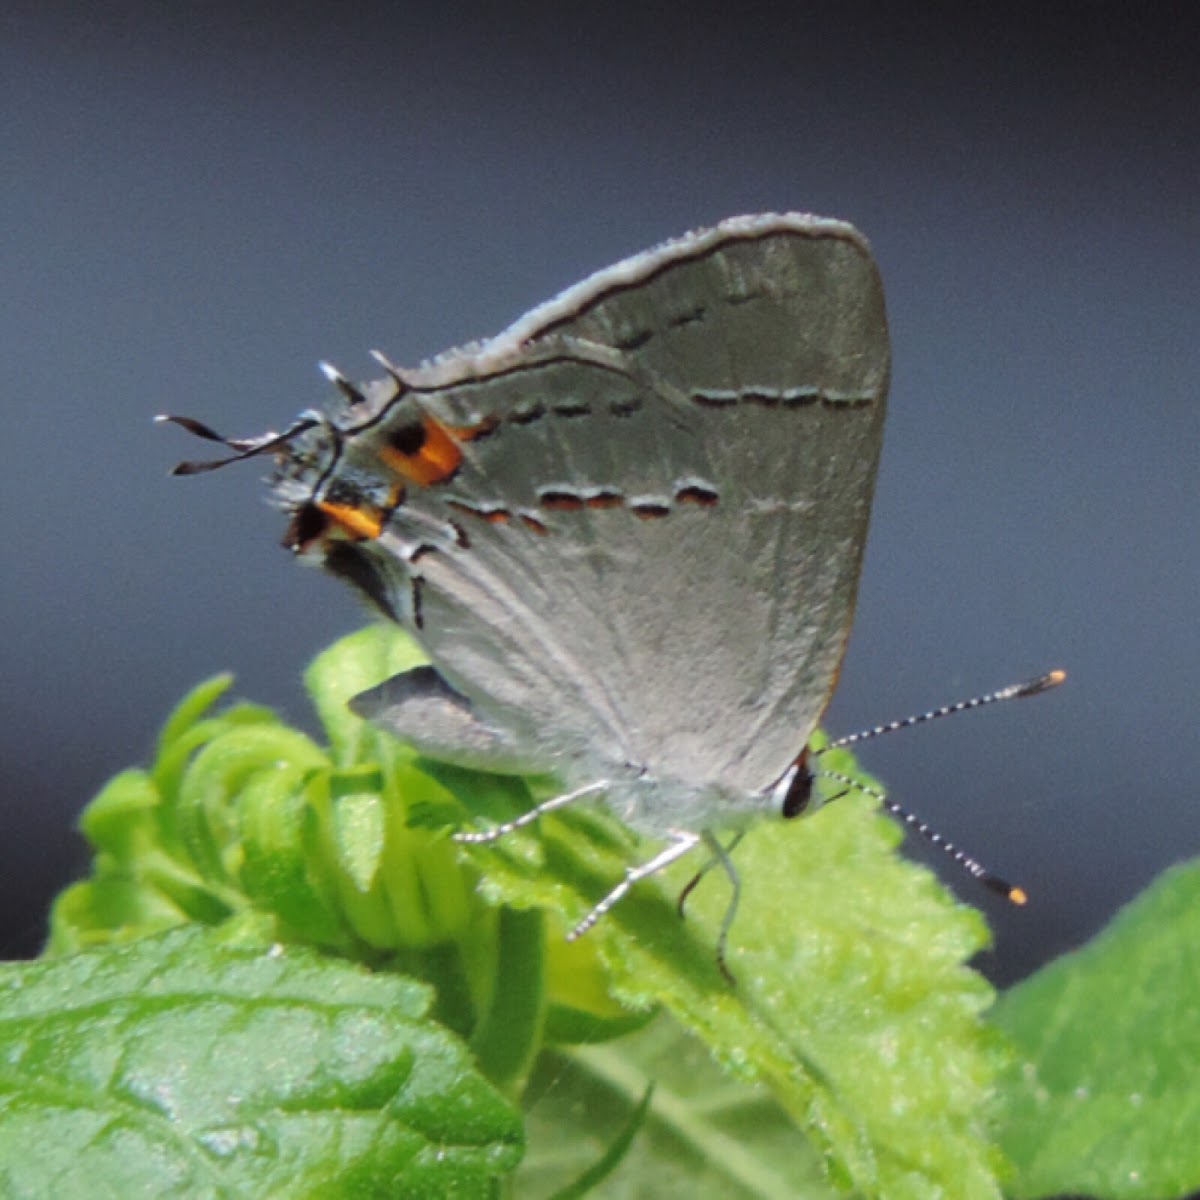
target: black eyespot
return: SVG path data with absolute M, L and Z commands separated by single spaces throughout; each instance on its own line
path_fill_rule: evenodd
M 388 431 L 387 440 L 390 447 L 400 454 L 406 457 L 411 457 L 419 453 L 424 446 L 427 436 L 427 432 L 421 420 L 415 420 Z

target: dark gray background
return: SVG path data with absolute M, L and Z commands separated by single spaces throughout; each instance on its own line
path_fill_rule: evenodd
M 49 897 L 85 863 L 74 815 L 111 772 L 144 759 L 168 707 L 198 678 L 231 667 L 244 694 L 308 720 L 299 674 L 311 655 L 363 619 L 345 589 L 288 561 L 253 465 L 194 480 L 168 480 L 167 468 L 205 447 L 149 421 L 166 408 L 244 435 L 277 425 L 327 394 L 314 362 L 327 356 L 353 375 L 372 372 L 366 350 L 377 345 L 402 364 L 490 332 L 589 271 L 668 236 L 736 212 L 798 208 L 851 219 L 872 238 L 888 289 L 895 359 L 892 405 L 857 621 L 830 728 L 842 732 L 1062 665 L 1072 678 L 1059 694 L 878 743 L 864 756 L 900 799 L 1032 893 L 1029 909 L 1013 913 L 947 868 L 944 875 L 994 916 L 999 942 L 988 969 L 1005 981 L 1087 937 L 1167 864 L 1199 852 L 1196 600 L 1200 463 L 1200 104 L 1196 10 L 1186 5 L 1052 5 L 1053 13 L 817 4 L 765 7 L 544 6 L 291 5 L 41 5 L 5 5 L 0 41 L 3 432 L 0 478 L 4 522 L 0 886 L 6 954 L 36 950 Z

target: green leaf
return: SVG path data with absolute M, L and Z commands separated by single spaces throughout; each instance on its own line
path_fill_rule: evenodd
M 953 902 L 929 873 L 895 854 L 900 832 L 880 814 L 875 800 L 845 798 L 807 819 L 784 826 L 765 819 L 735 854 L 744 892 L 729 951 L 738 986 L 731 988 L 716 967 L 714 947 L 728 901 L 728 885 L 719 871 L 711 872 L 691 898 L 685 925 L 676 913 L 676 896 L 699 863 L 682 864 L 671 876 L 639 885 L 580 944 L 604 972 L 609 996 L 643 1012 L 661 1005 L 698 1036 L 730 1071 L 765 1083 L 792 1118 L 813 1139 L 836 1184 L 892 1200 L 999 1196 L 996 1172 L 1003 1162 L 986 1137 L 985 1104 L 1002 1053 L 980 1018 L 993 993 L 964 963 L 988 941 L 980 915 Z M 459 850 L 480 869 L 482 893 L 494 904 L 543 909 L 548 925 L 547 981 L 564 977 L 554 966 L 559 941 L 620 878 L 627 864 L 651 853 L 605 812 L 582 809 L 548 818 L 493 845 Z M 429 764 L 427 770 L 471 811 L 493 822 L 531 804 L 523 782 Z M 361 635 L 349 643 L 352 670 L 338 667 L 339 644 L 320 660 L 343 700 L 351 691 L 377 682 L 380 672 L 362 648 L 373 645 Z M 588 1006 L 602 1035 L 614 1014 L 581 1002 L 569 981 L 565 995 L 545 995 L 556 1028 L 585 1026 Z M 843 752 L 822 757 L 824 767 L 853 774 L 853 760 Z M 343 731 L 342 740 L 362 754 L 366 743 Z M 503 967 L 498 961 L 494 987 L 504 987 Z M 485 994 L 477 1011 L 489 1011 Z
M 735 987 L 716 969 L 715 944 L 729 901 L 729 880 L 712 870 L 690 898 L 684 923 L 675 901 L 700 859 L 638 886 L 583 939 L 568 946 L 564 936 L 634 863 L 653 854 L 601 806 L 566 810 L 488 846 L 461 846 L 449 839 L 447 824 L 508 819 L 546 794 L 547 783 L 432 765 L 347 712 L 348 696 L 420 660 L 398 632 L 377 627 L 341 642 L 320 657 L 307 675 L 333 747 L 331 755 L 257 708 L 242 705 L 208 716 L 224 681 L 204 686 L 183 702 L 152 771 L 133 774 L 88 812 L 101 851 L 91 882 L 64 895 L 56 909 L 56 950 L 88 945 L 105 936 L 125 940 L 178 918 L 254 925 L 285 941 L 310 942 L 435 984 L 437 1019 L 469 1041 L 492 1082 L 516 1094 L 539 1050 L 548 1042 L 593 1042 L 598 1054 L 661 1006 L 702 1041 L 731 1073 L 764 1085 L 815 1146 L 833 1181 L 863 1197 L 972 1199 L 998 1196 L 995 1172 L 1002 1162 L 984 1135 L 985 1102 L 1002 1052 L 980 1018 L 991 990 L 963 964 L 988 938 L 979 915 L 955 904 L 927 873 L 896 855 L 899 832 L 868 798 L 852 796 L 786 826 L 766 818 L 736 851 L 743 897 L 728 949 Z M 821 756 L 822 767 L 853 774 L 853 760 L 842 751 Z M 605 1152 L 593 1146 L 562 1186 Z M 705 1141 L 685 1139 L 685 1151 L 705 1154 Z
M 199 722 L 203 719 L 209 710 L 232 686 L 234 677 L 228 673 L 222 673 L 203 682 L 192 689 L 169 715 L 159 735 L 158 750 L 160 754 L 183 737 Z
M 1016 1042 L 1019 1056 L 1002 1094 L 1002 1142 L 1019 1173 L 1011 1192 L 1017 1197 L 1039 1197 L 1066 1192 L 1135 1200 L 1182 1196 L 1200 1189 L 1200 1090 L 1197 1086 L 1197 1064 L 1200 1060 L 1200 1006 L 1197 1002 L 1196 946 L 1200 943 L 1200 862 L 1168 870 L 1083 949 L 1056 960 L 1003 996 L 993 1019 Z
M 453 795 L 413 764 L 413 751 L 358 720 L 344 705 L 350 694 L 419 659 L 410 642 L 371 628 L 344 640 L 317 660 L 309 672 L 341 766 L 326 751 L 258 706 L 239 704 L 211 712 L 231 684 L 224 675 L 197 686 L 177 707 L 160 734 L 158 757 L 150 770 L 122 772 L 91 801 L 80 820 L 82 829 L 97 851 L 91 879 L 74 887 L 55 903 L 48 950 L 59 954 L 108 941 L 126 941 L 191 919 L 214 925 L 252 909 L 277 917 L 279 938 L 324 946 L 361 959 L 396 950 L 433 950 L 466 935 L 482 911 L 471 869 L 462 865 L 445 829 L 462 817 Z M 435 828 L 413 828 L 412 810 L 449 814 Z M 453 975 L 462 968 L 443 961 Z
M 117 858 L 128 858 L 140 853 L 155 840 L 157 828 L 156 823 L 160 797 L 150 777 L 141 770 L 126 770 L 114 777 L 91 802 L 80 819 L 81 830 L 94 847 Z
M 186 913 L 162 894 L 127 879 L 107 878 L 69 885 L 56 899 L 51 912 L 50 933 L 45 954 L 60 955 L 112 942 L 127 942 L 186 923 L 189 918 Z
M 985 1104 L 1000 1055 L 979 1017 L 993 997 L 989 985 L 963 965 L 988 939 L 980 915 L 951 901 L 930 874 L 894 854 L 900 834 L 869 799 L 851 797 L 786 827 L 768 822 L 749 833 L 735 855 L 744 893 L 730 940 L 730 964 L 738 982 L 731 988 L 716 968 L 714 944 L 728 901 L 728 883 L 712 871 L 689 900 L 687 923 L 680 923 L 675 898 L 697 864 L 685 865 L 666 881 L 640 885 L 590 932 L 616 994 L 633 1007 L 664 1006 L 738 1076 L 763 1082 L 818 1147 L 835 1182 L 870 1197 L 906 1198 L 999 1196 L 995 1175 L 1002 1162 L 986 1137 Z M 477 853 L 487 894 L 511 904 L 547 909 L 560 938 L 617 881 L 627 859 L 619 829 L 598 830 L 608 819 L 581 813 L 544 818 L 537 834 L 515 835 Z
M 338 905 L 336 881 L 329 879 L 320 856 L 314 852 L 316 818 L 313 794 L 327 792 L 325 777 L 312 777 L 306 768 L 287 765 L 256 777 L 244 788 L 240 798 L 243 859 L 239 881 L 256 906 L 276 914 L 297 939 L 346 950 L 353 944 L 353 936 Z
M 319 769 L 328 763 L 320 748 L 304 735 L 274 722 L 224 730 L 197 752 L 183 776 L 173 808 L 176 828 L 192 862 L 199 868 L 206 881 L 225 885 L 234 879 L 241 864 L 239 793 L 256 774 L 273 771 L 282 763 L 291 769 L 302 768 Z
M 833 1200 L 816 1153 L 765 1088 L 736 1081 L 716 1066 L 706 1048 L 664 1016 L 643 1031 L 609 1044 L 543 1053 L 526 1095 L 529 1151 L 515 1179 L 515 1193 L 524 1200 L 555 1200 L 578 1193 L 571 1189 L 582 1180 L 593 1181 L 601 1168 L 611 1171 L 594 1195 L 609 1200 L 773 1200 Z
M 481 1068 L 491 1081 L 503 1084 L 522 1082 L 540 1045 L 545 1006 L 544 931 L 541 913 L 501 909 L 497 926 L 497 959 L 489 1003 L 482 1013 L 471 1040 L 471 1045 Z
M 354 696 L 396 674 L 425 663 L 427 659 L 412 640 L 402 635 L 395 628 L 377 624 L 345 637 L 315 659 L 305 673 L 306 684 L 326 732 L 336 762 L 342 766 L 394 756 L 399 753 L 411 758 L 413 752 L 394 739 L 379 733 L 351 712 L 347 704 Z
M 489 1197 L 522 1155 L 519 1115 L 473 1070 L 466 1049 L 427 1018 L 428 988 L 395 975 L 377 975 L 303 950 L 232 945 L 195 930 L 175 931 L 128 946 L 0 968 L 0 1195 L 115 1198 L 139 1195 L 206 1197 Z

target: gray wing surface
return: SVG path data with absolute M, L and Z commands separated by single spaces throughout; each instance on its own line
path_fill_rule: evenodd
M 408 373 L 417 406 L 453 428 L 489 426 L 489 434 L 467 444 L 462 468 L 445 485 L 416 492 L 393 517 L 393 534 L 412 556 L 417 590 L 402 606 L 437 668 L 488 724 L 544 754 L 569 776 L 609 763 L 643 765 L 655 775 L 756 791 L 778 778 L 803 746 L 829 699 L 850 628 L 882 434 L 890 357 L 882 291 L 870 250 L 852 227 L 806 216 L 738 218 L 604 270 L 526 316 L 496 339 Z

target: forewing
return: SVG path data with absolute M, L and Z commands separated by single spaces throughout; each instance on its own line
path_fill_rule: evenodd
M 567 776 L 608 764 L 643 767 L 657 776 L 753 791 L 770 785 L 802 747 L 828 699 L 849 630 L 879 451 L 888 371 L 888 348 L 881 289 L 869 250 L 849 226 L 802 217 L 764 217 L 728 222 L 609 268 L 541 307 L 495 340 L 398 376 L 397 394 L 345 453 L 341 479 L 365 479 L 386 445 L 414 445 L 414 424 L 445 431 L 454 445 L 431 474 L 418 472 L 367 552 L 395 610 L 423 642 L 435 665 L 488 723 L 541 750 Z

